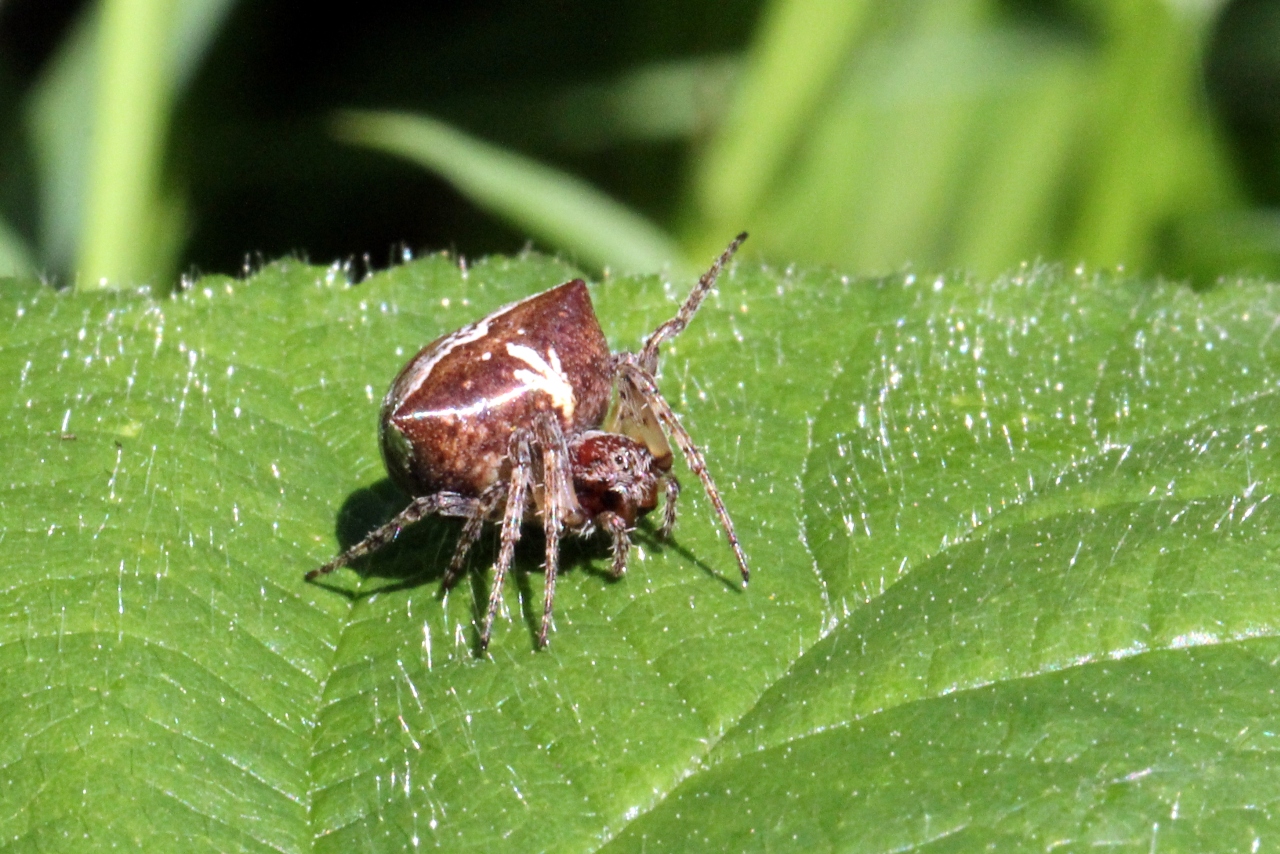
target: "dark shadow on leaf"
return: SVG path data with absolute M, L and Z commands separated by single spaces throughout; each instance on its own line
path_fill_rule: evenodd
M 675 534 L 669 539 L 662 539 L 658 534 L 655 526 L 644 520 L 637 527 L 633 537 L 637 544 L 641 544 L 659 554 L 668 549 L 680 555 L 711 577 L 719 581 L 728 588 L 741 592 L 743 588 L 739 576 L 730 577 L 719 571 L 688 549 L 680 545 Z M 729 558 L 730 564 L 735 566 L 731 552 Z M 643 536 L 634 536 L 642 532 Z
M 322 579 L 314 583 L 353 599 L 365 598 L 374 594 L 413 587 L 443 576 L 458 535 L 459 520 L 432 516 L 404 529 L 393 543 L 337 571 L 353 570 L 365 578 L 374 577 L 394 579 L 393 583 L 364 591 L 353 591 Z M 408 498 L 386 478 L 370 486 L 357 489 L 349 495 L 337 513 L 335 531 L 341 552 L 356 544 L 369 532 L 390 520 L 408 505 Z
M 527 572 L 514 572 L 514 579 L 520 594 L 519 600 L 523 618 L 531 639 L 533 647 L 536 651 L 540 628 L 541 608 L 537 606 L 542 600 L 541 594 L 535 599 Z

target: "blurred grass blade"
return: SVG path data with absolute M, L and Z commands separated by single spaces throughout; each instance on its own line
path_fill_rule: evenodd
M 1199 95 L 1201 67 L 1200 46 L 1207 20 L 1201 15 L 1183 15 L 1168 2 L 1088 4 L 1107 33 L 1099 63 L 1094 115 L 1090 123 L 1094 136 L 1086 162 L 1091 164 L 1082 184 L 1080 213 L 1067 242 L 1066 258 L 1084 258 L 1101 265 L 1127 264 L 1142 268 L 1159 263 L 1161 232 L 1179 217 L 1237 205 L 1239 197 Z
M 529 232 L 534 236 L 589 263 L 626 272 L 652 272 L 674 264 L 680 272 L 688 272 L 678 246 L 656 226 L 581 180 L 509 151 L 476 139 L 438 121 L 423 116 L 389 112 L 346 111 L 337 115 L 333 130 L 338 139 L 401 156 L 444 177 L 477 205 Z
M 168 274 L 182 245 L 184 200 L 174 189 L 159 187 L 168 114 L 176 93 L 189 82 L 235 0 L 108 0 L 88 7 L 49 63 L 27 105 L 27 124 L 39 171 L 40 215 L 39 257 L 44 266 L 67 273 L 79 264 L 86 285 L 100 280 Z M 113 73 L 100 61 L 104 47 L 117 65 Z M 114 130 L 94 126 L 97 115 L 107 115 Z M 142 176 L 149 186 L 128 183 Z M 112 153 L 99 148 L 104 142 L 114 146 Z M 141 90 L 116 89 L 141 83 Z M 96 196 L 89 202 L 90 186 Z
M 1076 4 L 1090 23 L 1088 39 L 1056 24 L 1015 15 L 993 0 L 930 0 L 906 4 L 827 3 L 775 0 L 765 13 L 727 120 L 699 164 L 692 192 L 688 243 L 697 254 L 711 249 L 730 223 L 758 235 L 754 251 L 780 258 L 882 272 L 910 264 L 935 270 L 961 266 L 987 275 L 1037 256 L 1182 274 L 1183 268 L 1212 271 L 1223 254 L 1210 252 L 1178 225 L 1242 207 L 1240 191 L 1202 99 L 1200 78 L 1201 50 L 1213 18 L 1214 2 L 1174 3 L 1158 0 L 1122 3 L 1088 0 Z M 1251 270 L 1267 269 L 1265 236 L 1235 253 Z
M 91 7 L 75 24 L 46 68 L 28 101 L 27 122 L 35 164 L 38 173 L 40 258 L 44 265 L 56 271 L 70 272 L 75 265 L 78 241 L 84 217 L 84 203 L 93 124 L 94 81 L 97 67 L 96 34 L 99 9 Z
M 712 56 L 653 63 L 636 68 L 608 82 L 579 86 L 564 92 L 553 102 L 550 114 L 551 133 L 557 145 L 568 150 L 594 150 L 624 142 L 690 139 L 704 133 L 717 124 L 741 68 L 741 60 L 735 56 Z
M 0 276 L 10 276 L 28 274 L 34 270 L 29 250 L 20 236 L 6 222 L 0 221 Z
M 1012 30 L 975 39 L 973 61 L 982 65 L 987 84 L 974 94 L 967 149 L 954 167 L 962 174 L 962 204 L 957 204 L 951 221 L 943 229 L 949 240 L 934 238 L 947 249 L 937 256 L 949 265 L 958 265 L 982 275 L 994 275 L 1029 258 L 1053 255 L 1057 247 L 1051 237 L 1069 191 L 1082 112 L 1081 105 L 1089 79 L 1085 55 L 1072 45 L 1024 31 Z
M 87 192 L 86 217 L 79 258 L 79 277 L 85 286 L 105 285 L 112 281 L 133 282 L 146 275 L 147 240 L 138 238 L 150 231 L 159 182 L 165 132 L 172 94 L 165 47 L 173 16 L 173 3 L 166 0 L 105 0 L 98 30 L 98 82 Z
M 702 214 L 711 220 L 711 229 L 719 231 L 731 223 L 738 229 L 759 201 L 799 139 L 806 133 L 812 113 L 847 61 L 850 49 L 860 32 L 871 5 L 863 0 L 777 0 L 766 10 L 739 93 L 725 125 L 705 157 L 696 184 L 697 203 Z
M 1011 186 L 1026 175 L 1007 176 L 999 169 L 977 169 L 1000 130 L 992 128 L 992 108 L 1024 91 L 1039 92 L 1030 82 L 1043 76 L 1033 72 L 1046 52 L 1043 45 L 1019 49 L 1022 40 L 1012 33 L 982 31 L 987 4 L 978 1 L 914 7 L 892 18 L 877 17 L 875 37 L 860 48 L 857 60 L 825 96 L 769 190 L 742 225 L 760 236 L 755 251 L 866 270 L 893 270 L 908 262 L 928 266 L 936 264 L 960 236 L 966 249 L 987 255 L 990 243 L 981 239 L 982 223 L 956 234 L 954 216 L 966 207 L 954 201 L 976 192 L 975 179 Z M 1000 111 L 1019 120 L 1017 108 Z M 1031 199 L 1020 207 L 1035 210 Z
M 191 80 L 228 15 L 235 5 L 235 0 L 184 0 L 174 9 L 167 51 L 170 63 L 170 72 L 173 76 L 175 90 L 181 91 Z

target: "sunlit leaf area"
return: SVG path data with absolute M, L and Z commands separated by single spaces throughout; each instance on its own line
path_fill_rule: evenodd
M 0 851 L 1084 851 L 1268 851 L 1280 846 L 1280 525 L 1273 516 L 1280 360 L 1280 0 L 1002 0 L 389 4 L 349 7 L 221 0 L 7 0 L 0 12 L 0 390 Z M 510 302 L 582 276 L 613 350 L 638 349 L 736 232 L 752 233 L 685 332 L 663 348 L 658 384 L 704 453 L 753 569 L 746 588 L 711 504 L 682 460 L 680 516 L 670 540 L 642 518 L 626 576 L 612 577 L 608 536 L 565 541 L 549 648 L 537 649 L 545 579 L 541 531 L 526 525 L 487 651 L 478 642 L 500 537 L 487 526 L 456 588 L 440 585 L 462 523 L 435 517 L 409 528 L 388 548 L 310 583 L 303 578 L 409 503 L 388 479 L 378 444 L 378 408 L 395 373 L 421 346 Z

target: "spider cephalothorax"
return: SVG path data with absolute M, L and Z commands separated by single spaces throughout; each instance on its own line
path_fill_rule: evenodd
M 384 460 L 392 480 L 415 499 L 406 509 L 331 562 L 306 574 L 309 581 L 391 542 L 404 527 L 432 514 L 463 517 L 466 521 L 443 582 L 447 589 L 461 577 L 467 554 L 488 519 L 501 520 L 501 541 L 488 608 L 480 633 L 480 647 L 485 649 L 523 521 L 541 515 L 546 541 L 546 583 L 539 646 L 547 644 L 559 561 L 559 542 L 565 531 L 586 536 L 601 528 L 613 539 L 613 574 L 624 573 L 636 518 L 656 508 L 660 490 L 666 495 L 661 536 L 671 534 L 680 486 L 671 472 L 673 441 L 705 488 L 736 557 L 745 584 L 749 576 L 746 559 L 702 455 L 659 390 L 654 377 L 660 345 L 683 330 L 746 235 L 739 235 L 701 278 L 676 315 L 648 336 L 640 353 L 610 353 L 583 281 L 577 279 L 507 306 L 426 346 L 399 372 L 382 404 L 379 433 Z M 616 387 L 618 400 L 610 416 L 611 398 Z

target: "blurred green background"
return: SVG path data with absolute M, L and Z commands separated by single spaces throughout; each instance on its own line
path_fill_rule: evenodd
M 777 263 L 832 264 L 849 273 L 959 269 L 985 276 L 1036 258 L 1210 281 L 1234 273 L 1280 276 L 1280 0 L 804 0 L 473 2 L 386 2 L 326 9 L 282 0 L 3 0 L 0 17 L 0 272 L 34 273 L 76 286 L 147 283 L 168 289 L 183 275 L 237 271 L 286 253 L 321 262 L 351 259 L 357 271 L 388 265 L 407 251 L 514 252 L 531 243 L 597 270 L 697 270 L 740 229 L 752 231 L 751 253 Z

